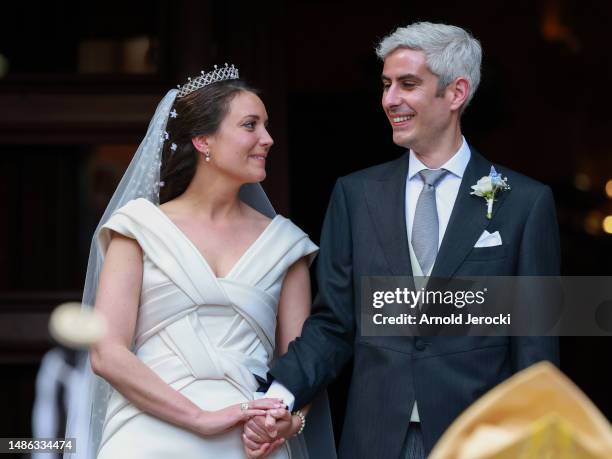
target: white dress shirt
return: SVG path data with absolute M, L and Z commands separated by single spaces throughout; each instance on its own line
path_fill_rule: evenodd
M 443 239 L 465 170 L 472 154 L 466 141 L 462 136 L 462 144 L 458 151 L 441 167 L 449 171 L 436 186 L 436 202 L 439 225 L 439 235 L 438 248 Z M 409 167 L 406 185 L 406 223 L 411 259 L 416 260 L 411 244 L 412 226 L 418 198 L 423 186 L 423 182 L 418 174 L 422 170 L 428 168 L 416 156 L 411 150 L 409 156 Z M 271 398 L 281 398 L 288 407 L 292 412 L 295 399 L 294 395 L 283 385 L 277 381 L 273 381 L 265 396 Z M 418 409 L 415 401 L 410 421 L 419 422 Z M 418 275 L 415 271 L 414 275 Z
M 441 168 L 449 171 L 449 173 L 445 174 L 436 186 L 436 202 L 439 225 L 438 231 L 439 236 L 438 247 L 439 248 L 446 230 L 454 204 L 456 199 L 463 175 L 471 156 L 470 148 L 462 136 L 462 144 L 459 149 Z M 409 156 L 409 164 L 408 175 L 406 183 L 406 222 L 408 241 L 411 241 L 413 224 L 417 201 L 423 187 L 424 183 L 418 173 L 428 167 L 421 162 L 411 150 Z
M 279 382 L 274 380 L 263 397 L 266 398 L 277 398 L 283 400 L 284 404 L 287 405 L 289 411 L 292 412 L 295 400 L 293 393 L 288 390 L 284 385 Z M 258 395 L 261 393 L 256 393 L 255 398 L 263 398 Z
M 463 175 L 471 156 L 470 148 L 462 136 L 462 144 L 458 151 L 440 168 L 450 172 L 443 176 L 436 186 L 436 204 L 438 216 L 438 249 L 441 244 L 456 200 Z M 418 262 L 411 243 L 413 222 L 418 198 L 424 185 L 423 181 L 418 174 L 421 170 L 428 169 L 416 156 L 411 150 L 409 156 L 409 169 L 406 184 L 406 225 L 413 276 L 417 277 L 430 275 L 433 265 L 428 273 L 423 273 Z M 418 407 L 415 399 L 410 420 L 412 422 L 420 422 Z M 415 278 L 415 288 L 425 287 L 426 281 L 419 283 Z

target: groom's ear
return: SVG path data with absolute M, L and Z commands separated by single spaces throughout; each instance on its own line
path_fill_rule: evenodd
M 469 81 L 463 77 L 459 77 L 450 84 L 447 89 L 450 93 L 451 101 L 450 109 L 453 111 L 460 111 L 461 107 L 464 106 L 470 93 L 471 89 Z

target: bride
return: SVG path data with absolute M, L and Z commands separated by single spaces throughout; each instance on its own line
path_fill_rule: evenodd
M 84 399 L 88 427 L 81 431 L 83 408 L 71 410 L 66 436 L 79 432 L 78 457 L 119 458 L 181 458 L 308 457 L 302 434 L 290 443 L 285 441 L 303 430 L 303 413 L 289 414 L 280 399 L 257 399 L 255 393 L 261 380 L 265 380 L 271 358 L 287 351 L 288 343 L 298 336 L 310 309 L 309 265 L 318 250 L 305 233 L 283 216 L 276 215 L 259 183 L 266 178 L 266 160 L 273 141 L 267 130 L 267 114 L 260 97 L 239 78 L 236 67 L 224 65 L 168 93 L 158 107 L 148 131 L 98 226 L 92 243 L 83 303 L 95 302 L 95 308 L 107 319 L 107 335 L 90 350 L 92 372 Z M 281 420 L 277 439 L 258 450 L 244 449 L 241 439 L 242 425 L 255 415 L 268 415 Z M 332 456 L 333 446 L 317 440 L 321 453 Z M 311 456 L 322 457 L 309 446 Z

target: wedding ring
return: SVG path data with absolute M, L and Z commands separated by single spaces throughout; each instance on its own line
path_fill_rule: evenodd
M 240 407 L 242 411 L 247 411 L 249 408 L 249 404 L 248 402 L 244 402 L 240 404 Z

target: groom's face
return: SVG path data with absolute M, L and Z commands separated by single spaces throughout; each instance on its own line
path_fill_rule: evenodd
M 430 71 L 427 65 L 425 54 L 421 51 L 403 48 L 399 48 L 386 56 L 382 76 L 383 91 L 382 98 L 382 104 L 393 130 L 393 141 L 398 145 L 418 151 L 424 151 L 435 145 L 442 132 L 449 127 L 450 119 L 450 110 L 447 98 L 438 92 L 438 77 Z

